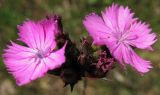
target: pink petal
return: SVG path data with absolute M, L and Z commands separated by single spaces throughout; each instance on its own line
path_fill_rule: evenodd
M 44 61 L 49 70 L 52 70 L 61 66 L 65 61 L 65 49 L 67 42 L 62 48 L 56 51 L 51 53 L 48 57 L 44 59 Z
M 123 59 L 122 48 L 122 44 L 120 44 L 115 47 L 113 53 L 112 51 L 114 58 L 115 56 L 116 60 L 117 58 L 120 63 L 123 63 Z M 112 46 L 112 48 L 113 48 L 113 47 Z
M 30 83 L 33 79 L 31 79 L 31 77 L 35 70 L 37 65 L 41 63 L 38 63 L 41 61 L 33 59 L 32 60 L 34 61 L 29 61 L 30 65 L 29 63 L 28 66 L 22 68 L 14 72 L 11 72 L 14 76 L 16 79 L 17 84 L 20 86 Z M 22 62 L 21 64 L 23 64 Z
M 113 31 L 115 31 L 115 28 L 117 31 L 118 27 L 118 22 L 117 24 L 118 20 L 118 15 L 117 17 L 118 13 L 118 7 L 120 7 L 116 4 L 112 4 L 112 6 L 111 6 L 107 8 L 106 8 L 104 12 L 102 12 L 102 16 L 106 26 L 108 27 Z
M 30 47 L 36 49 L 37 48 L 41 48 L 41 44 L 43 44 L 44 39 L 43 38 L 41 39 L 39 34 L 43 33 L 43 27 L 38 23 L 36 23 L 32 21 L 27 20 L 29 21 L 26 21 L 22 24 L 24 25 L 18 25 L 19 32 L 19 36 L 20 36 L 19 40 L 25 43 Z M 45 35 L 43 34 L 42 34 L 43 36 Z
M 131 31 L 127 39 L 128 39 L 128 43 L 131 44 L 131 45 L 141 49 L 151 49 L 151 45 L 155 43 L 157 41 L 156 36 L 156 34 L 155 33 L 151 33 L 151 30 L 148 25 L 144 23 L 138 22 L 139 23 L 134 23 L 131 28 L 130 31 Z
M 135 52 L 131 50 L 131 54 L 132 62 L 131 64 L 138 72 L 143 73 L 148 73 L 146 72 L 150 71 L 151 67 L 152 69 L 151 62 L 146 60 L 145 60 L 138 56 Z
M 18 26 L 19 32 L 19 36 L 20 36 L 19 40 L 25 43 L 30 47 L 36 49 L 41 49 L 45 50 L 49 48 L 49 47 L 53 49 L 55 48 L 56 44 L 54 34 L 55 29 L 55 25 L 54 22 L 49 21 L 51 20 L 43 20 L 40 22 L 36 22 L 28 20 L 29 21 L 26 21 L 21 25 Z
M 45 49 L 50 48 L 54 49 L 56 45 L 55 38 L 57 31 L 58 33 L 57 27 L 58 29 L 57 22 L 55 22 L 51 19 L 44 19 L 39 22 L 43 27 L 44 29 L 45 38 L 44 42 L 44 46 L 43 46 Z
M 131 24 L 137 20 L 136 18 L 133 18 L 134 13 L 131 13 L 129 8 L 127 6 L 126 8 L 122 6 L 118 6 L 117 4 L 112 4 L 112 6 L 107 8 L 106 8 L 104 12 L 102 12 L 102 16 L 104 20 L 106 26 L 110 28 L 112 31 L 113 32 L 117 32 L 115 33 L 120 32 L 122 33 L 126 31 L 125 30 L 130 28 Z
M 12 46 L 8 46 L 8 49 L 6 49 L 4 54 L 2 55 L 4 59 L 5 60 L 3 60 L 9 72 L 14 76 L 17 81 L 18 86 L 19 85 L 22 85 L 30 82 L 31 81 L 30 78 L 31 75 L 33 70 L 31 69 L 34 69 L 34 64 L 33 64 L 35 61 L 35 57 L 34 59 L 35 53 L 34 53 L 35 51 L 33 49 L 18 45 L 18 44 L 12 42 Z
M 4 55 L 2 56 L 7 59 L 7 58 L 11 59 L 9 58 L 15 59 L 30 58 L 34 56 L 36 51 L 33 49 L 19 45 L 13 42 L 12 41 L 12 45 L 8 45 L 8 49 L 3 50 L 7 53 L 2 54 Z
M 136 19 L 133 19 L 133 17 L 134 13 L 131 13 L 129 8 L 128 7 L 124 8 L 123 6 L 120 6 L 118 12 L 118 23 L 119 31 L 124 32 L 125 32 L 125 30 L 129 29 L 131 25 Z
M 117 49 L 117 50 L 114 51 L 113 56 L 120 62 L 121 62 L 122 65 L 123 63 L 124 62 L 131 65 L 133 67 L 139 72 L 141 73 L 145 73 L 149 71 L 152 67 L 150 62 L 143 59 L 138 56 L 129 46 L 121 44 Z
M 101 17 L 97 15 L 94 13 L 93 13 L 87 16 L 86 17 L 84 21 L 83 19 L 83 23 L 89 33 L 91 37 L 93 37 L 95 45 L 96 44 L 104 44 L 104 42 L 102 41 L 107 40 L 108 36 L 109 38 L 110 33 L 106 33 L 110 31 L 106 31 L 109 29 L 104 25 L 104 23 Z
M 39 60 L 38 64 L 36 64 L 34 71 L 33 70 L 31 77 L 30 75 L 30 80 L 35 80 L 42 77 L 47 73 L 48 69 L 44 61 L 43 60 Z

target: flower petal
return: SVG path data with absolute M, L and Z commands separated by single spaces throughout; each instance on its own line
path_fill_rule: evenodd
M 118 12 L 118 23 L 119 31 L 124 32 L 128 32 L 124 30 L 128 30 L 133 22 L 136 21 L 136 18 L 133 18 L 134 13 L 131 13 L 129 8 L 127 7 L 120 6 Z
M 118 27 L 118 22 L 117 24 L 118 20 L 118 10 L 119 6 L 116 4 L 112 4 L 112 6 L 111 6 L 107 8 L 106 8 L 104 12 L 102 12 L 102 16 L 106 26 L 109 27 L 113 32 L 116 28 L 117 31 Z
M 83 23 L 85 27 L 89 33 L 91 37 L 93 37 L 95 45 L 96 44 L 100 44 L 98 45 L 104 44 L 103 40 L 105 40 L 109 37 L 110 33 L 107 32 L 110 32 L 108 28 L 104 25 L 104 22 L 102 18 L 94 13 L 89 14 L 91 15 L 86 16 L 85 20 L 83 20 Z
M 55 38 L 56 35 L 58 31 L 59 32 L 57 29 L 58 28 L 57 23 L 56 21 L 53 21 L 53 19 L 44 19 L 39 22 L 43 27 L 45 36 L 44 45 L 43 47 L 46 49 L 50 48 L 53 49 L 54 49 L 56 45 Z
M 35 61 L 35 54 L 33 49 L 18 45 L 18 44 L 12 42 L 12 46 L 8 46 L 8 49 L 6 49 L 4 54 L 2 55 L 4 59 L 5 60 L 3 60 L 9 72 L 14 76 L 16 80 L 18 85 L 22 85 L 30 82 L 31 80 L 30 81 L 30 76 L 31 76 L 34 70 L 35 66 L 38 63 L 36 62 Z
M 12 45 L 8 45 L 8 49 L 6 49 L 4 50 L 5 54 L 4 52 L 3 56 L 6 60 L 8 58 L 11 59 L 9 58 L 15 59 L 30 58 L 34 57 L 34 56 L 36 52 L 34 49 L 19 45 L 13 42 L 12 43 L 11 41 Z
M 143 49 L 151 49 L 151 45 L 155 43 L 157 41 L 156 36 L 156 34 L 155 33 L 151 33 L 151 29 L 148 27 L 150 26 L 144 23 L 138 22 L 139 23 L 134 23 L 131 28 L 130 31 L 132 32 L 130 32 L 128 37 L 127 39 L 129 44 L 138 48 Z
M 51 53 L 48 57 L 44 59 L 44 61 L 49 70 L 52 70 L 61 66 L 65 61 L 65 49 L 67 42 L 62 48 L 56 51 Z
M 134 13 L 131 13 L 129 8 L 127 7 L 119 6 L 116 4 L 112 4 L 112 6 L 107 8 L 106 8 L 104 12 L 102 12 L 102 16 L 104 20 L 106 26 L 110 28 L 112 31 L 113 32 L 117 33 L 118 32 L 122 32 L 120 33 L 126 32 L 125 30 L 130 28 L 131 24 L 137 20 L 137 18 L 133 18 Z
M 26 21 L 22 24 L 24 25 L 19 25 L 17 26 L 19 30 L 19 38 L 20 36 L 19 40 L 23 42 L 29 46 L 30 47 L 36 49 L 37 48 L 41 48 L 41 43 L 45 40 L 41 37 L 40 39 L 40 35 L 41 33 L 43 37 L 44 36 L 43 31 L 43 27 L 38 23 L 28 20 L 29 21 Z
M 126 45 L 120 44 L 122 45 L 119 45 L 113 53 L 113 56 L 120 62 L 121 62 L 122 65 L 124 61 L 126 64 L 129 64 L 133 67 L 139 72 L 141 73 L 145 73 L 149 71 L 150 69 L 151 68 L 152 68 L 150 61 L 147 61 L 141 58 L 127 45 Z
M 150 71 L 151 67 L 152 69 L 151 62 L 146 60 L 145 60 L 140 57 L 132 50 L 131 51 L 131 57 L 132 61 L 131 65 L 138 71 L 142 73 L 148 73 L 146 72 Z
M 42 77 L 46 74 L 48 70 L 47 66 L 46 66 L 44 61 L 42 60 L 38 60 L 37 58 L 38 62 L 35 67 L 33 72 L 32 73 L 31 77 L 30 75 L 30 80 L 35 80 Z M 34 64 L 35 64 L 35 63 L 34 62 Z
M 54 34 L 54 33 L 56 29 L 55 23 L 54 22 L 49 20 L 50 19 L 45 19 L 39 22 L 35 22 L 30 20 L 26 21 L 21 25 L 18 25 L 19 32 L 19 36 L 20 36 L 19 40 L 25 43 L 30 47 L 36 49 L 41 49 L 45 50 L 49 48 L 50 48 L 54 49 L 56 45 Z

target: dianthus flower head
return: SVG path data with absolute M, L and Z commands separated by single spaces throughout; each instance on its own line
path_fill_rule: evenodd
M 56 36 L 58 32 L 61 32 L 58 29 L 58 20 L 55 19 L 55 16 L 49 18 L 47 18 L 37 22 L 29 20 L 25 21 L 22 25 L 18 25 L 19 34 L 18 32 L 19 37 L 18 40 L 24 43 L 27 46 L 23 46 L 12 42 L 10 43 L 12 44 L 7 46 L 7 49 L 4 50 L 5 53 L 3 55 L 4 60 L 3 60 L 9 72 L 15 77 L 18 86 L 19 84 L 20 86 L 28 83 L 38 78 L 42 77 L 46 74 L 48 70 L 52 70 L 61 66 L 65 61 L 65 54 L 64 56 L 65 50 L 65 45 L 60 49 L 59 50 L 55 50 L 56 46 L 55 36 Z
M 157 39 L 156 38 L 156 34 L 152 32 L 151 28 L 149 28 L 149 25 L 140 21 L 136 18 L 132 17 L 134 16 L 134 12 L 133 14 L 128 7 L 119 6 L 116 4 L 111 4 L 113 5 L 105 9 L 106 10 L 102 12 L 102 17 L 101 17 L 94 13 L 92 13 L 85 18 L 83 22 L 84 25 L 87 30 L 94 41 L 94 44 L 101 45 L 106 45 L 107 48 L 109 48 L 110 52 L 115 59 L 118 60 L 124 67 L 124 63 L 128 64 L 135 68 L 138 72 L 142 73 L 146 73 L 147 72 L 152 68 L 151 63 L 152 62 L 143 59 L 137 55 L 134 51 L 132 47 L 135 47 L 141 49 L 145 49 L 152 50 L 152 49 L 151 45 L 155 43 Z

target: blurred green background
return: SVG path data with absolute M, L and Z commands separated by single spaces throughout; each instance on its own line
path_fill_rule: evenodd
M 16 26 L 21 23 L 27 18 L 37 20 L 44 18 L 48 14 L 56 13 L 62 16 L 63 20 L 64 31 L 69 33 L 71 38 L 77 43 L 79 42 L 79 37 L 87 35 L 87 33 L 82 24 L 82 20 L 87 14 L 91 12 L 95 12 L 99 13 L 106 7 L 114 3 L 112 2 L 128 6 L 135 12 L 135 16 L 140 18 L 141 20 L 151 24 L 152 29 L 156 32 L 159 39 L 160 29 L 160 0 L 0 0 L 0 54 L 2 54 L 4 49 L 10 40 L 16 40 L 17 36 L 17 31 Z M 160 95 L 160 41 L 156 41 L 158 42 L 153 46 L 155 50 L 152 52 L 147 51 L 147 52 L 137 50 L 138 53 L 144 58 L 152 61 L 154 68 L 148 73 L 143 76 L 137 73 L 130 69 L 124 72 L 120 67 L 116 67 L 113 71 L 109 73 L 108 78 L 109 79 L 105 81 L 100 79 L 86 79 L 87 81 L 86 95 Z M 84 88 L 84 81 L 80 81 L 75 87 L 71 94 L 69 87 L 63 88 L 63 83 L 59 77 L 48 75 L 45 77 L 37 80 L 25 86 L 19 87 L 15 85 L 15 81 L 9 73 L 6 70 L 2 61 L 2 59 L 0 56 L 0 95 L 82 95 Z

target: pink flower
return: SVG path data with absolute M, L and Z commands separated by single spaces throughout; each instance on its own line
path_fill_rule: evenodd
M 55 35 L 56 35 L 58 31 L 57 20 L 51 19 L 53 18 L 47 18 L 49 19 L 44 19 L 40 21 L 36 22 L 29 20 L 24 22 L 23 25 L 18 25 L 19 32 L 19 36 L 18 40 L 19 40 L 26 44 L 26 46 L 19 45 L 13 42 L 10 43 L 12 44 L 7 46 L 8 48 L 4 50 L 5 53 L 3 54 L 4 60 L 4 62 L 9 72 L 15 77 L 18 86 L 19 85 L 20 86 L 28 83 L 38 78 L 42 77 L 46 74 L 48 70 L 52 70 L 61 66 L 65 61 L 65 54 L 64 56 L 65 50 L 65 44 L 61 49 L 57 50 L 54 50 L 56 46 Z
M 117 4 L 113 4 L 113 5 L 107 8 L 106 8 L 104 12 L 102 12 L 102 17 L 99 16 L 94 13 L 91 14 L 87 16 L 83 22 L 83 23 L 90 35 L 93 39 L 94 40 L 94 44 L 101 45 L 106 45 L 106 47 L 108 47 L 113 57 L 117 60 L 124 66 L 124 63 L 128 64 L 135 68 L 138 72 L 142 73 L 146 73 L 147 72 L 152 68 L 151 63 L 150 61 L 145 60 L 140 57 L 133 51 L 132 47 L 134 47 L 142 49 L 152 50 L 152 49 L 151 45 L 155 43 L 157 39 L 155 33 L 150 32 L 152 31 L 148 24 L 144 23 L 143 23 L 136 18 L 133 18 L 134 14 L 135 13 L 131 13 L 130 9 L 128 7 L 118 6 Z

